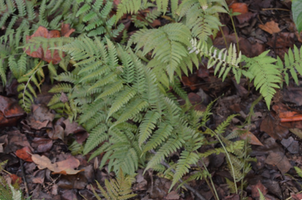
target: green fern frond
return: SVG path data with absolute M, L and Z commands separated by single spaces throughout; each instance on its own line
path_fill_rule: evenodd
M 100 124 L 94 128 L 90 133 L 90 135 L 87 140 L 87 143 L 91 144 L 89 146 L 87 145 L 84 146 L 83 153 L 84 155 L 88 153 L 93 149 L 99 145 L 102 142 L 108 139 L 108 134 L 107 136 L 106 132 L 108 129 L 108 127 L 104 124 Z
M 233 44 L 230 45 L 228 50 L 224 49 L 220 50 L 212 46 L 209 49 L 208 46 L 205 42 L 201 41 L 197 43 L 197 39 L 192 39 L 191 42 L 190 53 L 194 52 L 202 57 L 205 56 L 203 57 L 209 58 L 207 68 L 211 68 L 211 67 L 215 66 L 214 74 L 216 75 L 219 71 L 218 77 L 222 77 L 223 81 L 231 70 L 232 70 L 235 76 L 236 81 L 239 83 L 241 76 L 241 69 L 239 68 L 239 64 L 241 61 L 241 52 L 239 52 L 237 56 L 237 54 L 235 45 Z
M 221 25 L 218 13 L 226 13 L 227 6 L 224 1 L 208 0 L 209 1 L 188 0 L 182 2 L 179 6 L 177 13 L 181 18 L 185 18 L 185 22 L 188 27 L 192 30 L 192 36 L 197 38 L 204 42 L 208 40 L 209 36 L 218 31 Z
M 216 134 L 220 135 L 221 134 L 223 133 L 226 127 L 230 125 L 231 120 L 236 116 L 238 115 L 236 114 L 235 114 L 228 116 L 227 119 L 220 124 L 218 126 L 215 130 Z
M 152 131 L 156 126 L 157 121 L 160 117 L 159 113 L 157 112 L 152 111 L 148 111 L 145 116 L 144 119 L 144 121 L 140 124 L 139 129 L 140 133 L 139 140 L 138 140 L 140 147 L 150 136 Z
M 126 177 L 121 169 L 116 178 L 116 180 L 112 179 L 111 178 L 109 182 L 106 178 L 105 183 L 105 184 L 107 192 L 105 190 L 100 184 L 96 181 L 98 188 L 101 192 L 101 193 L 106 199 L 117 200 L 124 200 L 132 198 L 136 196 L 136 194 L 131 194 L 132 192 L 131 186 L 132 184 L 135 180 L 134 176 L 129 176 L 128 174 Z M 93 193 L 97 199 L 101 200 L 101 199 L 92 186 Z
M 165 65 L 165 72 L 166 70 L 172 82 L 174 73 L 177 68 L 178 68 L 180 63 L 182 59 L 188 55 L 187 48 L 190 44 L 189 40 L 191 36 L 190 31 L 186 26 L 180 23 L 175 23 L 173 24 L 169 24 L 158 29 L 148 30 L 144 29 L 137 32 L 131 37 L 129 41 L 128 46 L 134 43 L 136 44 L 135 50 L 138 50 L 143 47 L 143 54 L 148 54 L 151 50 L 153 59 L 157 60 L 161 65 Z
M 267 56 L 268 51 L 266 51 L 264 52 L 258 56 L 253 58 L 247 58 L 243 55 L 243 61 L 246 61 L 246 66 L 244 66 L 248 68 L 248 71 L 252 73 L 254 77 L 254 84 L 256 88 L 264 98 L 268 108 L 270 107 L 270 103 L 273 96 L 276 92 L 276 89 L 280 88 L 279 84 L 281 83 L 280 71 L 278 69 L 274 64 L 277 60 L 269 56 Z
M 162 123 L 161 123 L 158 128 L 152 136 L 151 138 L 144 147 L 143 153 L 144 153 L 153 149 L 155 149 L 161 144 L 172 134 L 173 128 L 170 124 Z
M 277 65 L 279 69 L 284 75 L 285 82 L 288 86 L 289 83 L 289 79 L 290 75 L 292 76 L 296 84 L 298 85 L 298 80 L 297 71 L 300 75 L 302 72 L 302 53 L 301 49 L 298 49 L 294 44 L 294 49 L 289 49 L 287 54 L 286 52 L 284 55 L 284 65 L 280 57 L 277 57 Z M 285 64 L 285 68 L 284 66 Z
M 182 178 L 184 174 L 188 173 L 191 166 L 192 165 L 197 163 L 199 159 L 199 155 L 194 152 L 182 151 L 179 159 L 177 165 L 171 186 L 171 188 Z
M 184 141 L 180 138 L 174 137 L 174 138 L 172 137 L 166 141 L 165 145 L 159 148 L 157 152 L 151 159 L 148 163 L 147 168 L 146 166 L 145 171 L 151 168 L 155 165 L 159 164 L 163 159 L 169 155 L 169 154 L 174 152 L 181 147 Z

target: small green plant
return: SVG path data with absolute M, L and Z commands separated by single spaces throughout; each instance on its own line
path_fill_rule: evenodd
M 135 180 L 134 176 L 124 175 L 124 174 L 121 169 L 116 179 L 105 180 L 105 184 L 106 190 L 96 181 L 98 188 L 101 192 L 102 196 L 106 199 L 115 200 L 124 200 L 132 198 L 136 196 L 136 194 L 130 194 L 132 193 L 132 189 L 131 188 L 132 184 Z M 102 200 L 102 198 L 98 195 L 93 187 L 92 188 L 93 192 L 95 196 L 98 200 Z
M 229 169 L 233 179 L 228 181 L 233 192 L 239 192 L 236 183 L 241 182 L 249 169 L 247 161 L 249 161 L 247 144 L 243 141 L 233 142 L 221 135 L 229 124 L 232 115 L 214 131 L 204 127 L 210 111 L 202 112 L 193 110 L 186 93 L 182 90 L 179 79 L 183 74 L 188 75 L 204 58 L 208 59 L 208 68 L 213 68 L 216 75 L 224 80 L 234 75 L 237 82 L 244 76 L 254 83 L 255 88 L 263 96 L 268 108 L 277 89 L 283 86 L 283 79 L 287 85 L 291 76 L 298 84 L 298 74 L 302 74 L 302 51 L 295 47 L 285 55 L 284 64 L 280 58 L 275 59 L 269 56 L 267 51 L 254 58 L 247 58 L 232 45 L 225 49 L 219 50 L 211 45 L 210 36 L 215 34 L 221 26 L 218 13 L 229 13 L 226 2 L 222 0 L 185 0 L 181 1 L 157 0 L 122 0 L 114 13 L 114 1 L 71 0 L 67 1 L 46 0 L 40 1 L 0 0 L 0 26 L 5 28 L 5 34 L 0 37 L 0 76 L 3 84 L 7 84 L 7 69 L 11 71 L 14 77 L 19 80 L 20 104 L 29 112 L 30 106 L 45 77 L 49 74 L 51 80 L 60 82 L 50 90 L 55 94 L 49 105 L 59 113 L 66 113 L 71 120 L 77 120 L 90 134 L 83 148 L 84 155 L 94 150 L 90 159 L 104 152 L 100 167 L 107 165 L 109 170 L 118 173 L 122 170 L 124 174 L 133 175 L 139 167 L 147 169 L 160 168 L 167 172 L 174 169 L 172 187 L 188 172 L 192 165 L 196 165 L 203 158 L 213 153 L 225 153 Z M 48 38 L 36 37 L 26 40 L 26 36 L 30 35 L 42 25 L 48 30 L 60 29 L 61 21 L 75 29 L 72 38 Z M 23 49 L 33 51 L 40 47 L 51 52 L 58 51 L 61 56 L 65 53 L 65 57 L 58 64 L 46 63 L 40 59 L 27 56 Z M 132 14 L 132 20 L 139 29 L 131 36 L 126 45 L 118 42 L 125 25 L 119 21 L 126 14 Z M 217 139 L 222 147 L 200 154 L 197 149 L 208 143 L 203 136 L 207 134 Z M 155 29 L 149 29 L 151 20 L 164 15 L 170 16 L 172 22 Z M 167 169 L 159 165 L 174 152 L 179 152 L 179 159 Z M 152 10 L 147 18 L 141 23 L 135 18 L 147 9 Z M 184 106 L 179 105 L 176 95 L 187 101 Z M 210 175 L 201 171 L 195 178 L 203 178 Z M 73 146 L 74 153 L 82 150 L 80 146 Z M 67 97 L 63 103 L 60 98 L 63 92 Z M 207 131 L 199 131 L 202 126 Z M 245 158 L 240 157 L 243 150 Z M 40 14 L 36 18 L 36 11 Z
M 19 186 L 16 183 L 13 187 L 12 185 L 7 183 L 3 176 L 0 176 L 0 199 L 3 200 L 23 200 L 22 196 L 23 196 L 21 191 L 16 189 L 14 188 Z M 2 166 L 6 164 L 7 161 L 5 161 L 0 163 L 0 173 L 2 173 L 4 169 L 3 168 Z

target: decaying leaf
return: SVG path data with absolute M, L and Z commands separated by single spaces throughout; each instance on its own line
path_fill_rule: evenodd
M 256 198 L 260 196 L 259 189 L 263 195 L 266 195 L 267 193 L 267 188 L 262 184 L 260 180 L 256 183 L 258 184 L 252 185 L 251 186 L 251 190 L 253 199 L 254 198 Z
M 62 22 L 61 29 L 61 33 L 57 30 L 52 30 L 50 31 L 45 28 L 46 27 L 41 26 L 35 31 L 33 35 L 29 36 L 26 37 L 26 42 L 30 42 L 30 38 L 31 39 L 35 37 L 54 38 L 58 38 L 62 36 L 67 37 L 69 37 L 71 33 L 75 31 L 75 29 L 70 29 L 69 25 L 67 24 L 63 24 Z M 53 54 L 52 56 L 51 50 L 47 49 L 47 50 L 45 53 L 42 47 L 41 45 L 36 51 L 32 51 L 31 49 L 24 49 L 27 55 L 28 55 L 35 58 L 41 58 L 41 59 L 50 63 L 51 62 L 54 64 L 58 64 L 61 60 L 62 59 L 59 54 L 58 50 L 54 50 Z M 64 54 L 63 52 L 63 56 L 64 58 Z
M 247 130 L 246 129 L 244 133 L 240 135 L 240 138 L 244 140 L 246 139 L 250 139 L 248 140 L 250 144 L 255 145 L 263 146 L 263 145 L 254 134 Z
M 68 159 L 61 161 L 53 163 L 50 160 L 50 159 L 43 155 L 41 156 L 37 154 L 32 154 L 32 158 L 33 162 L 37 164 L 39 169 L 43 169 L 47 168 L 53 172 L 53 174 L 62 174 L 66 175 L 67 174 L 71 175 L 72 174 L 76 174 L 82 171 L 84 170 L 74 170 L 74 168 L 76 168 L 80 165 L 80 161 L 77 159 L 73 157 L 69 157 Z
M 271 34 L 278 33 L 281 31 L 279 27 L 278 28 L 278 23 L 277 23 L 273 21 L 269 21 L 271 22 L 268 22 L 263 25 L 264 24 L 259 24 L 259 28 L 260 28 L 265 31 Z
M 31 157 L 31 151 L 29 147 L 27 146 L 26 146 L 21 149 L 17 150 L 15 154 L 16 154 L 16 156 L 24 160 L 25 161 L 29 162 L 33 162 L 33 161 Z
M 283 174 L 289 171 L 292 166 L 289 162 L 287 158 L 283 153 L 279 151 L 275 152 L 271 151 L 267 158 L 266 158 L 265 162 L 268 164 L 272 165 L 276 165 L 281 172 Z

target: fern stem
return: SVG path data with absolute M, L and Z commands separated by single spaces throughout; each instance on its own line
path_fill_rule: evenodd
M 184 184 L 184 186 L 188 189 L 194 194 L 201 200 L 206 200 L 205 197 L 204 197 L 197 191 L 193 188 L 187 184 Z M 166 162 L 163 160 L 162 159 L 161 164 L 164 166 L 169 169 L 170 167 L 170 165 Z M 150 150 L 150 151 L 152 154 L 156 154 L 158 153 L 154 150 Z M 173 169 L 171 169 L 171 173 L 172 171 L 175 175 L 175 170 Z M 180 180 L 178 181 L 182 183 L 183 181 L 182 179 L 178 179 Z
M 233 179 L 234 181 L 234 185 L 236 194 L 238 193 L 238 189 L 236 183 L 235 172 L 234 167 L 231 160 L 229 153 L 226 148 L 219 136 L 215 133 L 217 132 L 211 130 L 212 134 L 213 132 L 214 134 L 219 141 L 222 146 L 224 150 L 226 155 L 227 155 L 228 160 L 229 160 L 232 172 Z
M 209 178 L 211 184 L 210 184 L 209 184 L 207 179 L 205 179 L 211 191 L 214 195 L 214 198 L 217 200 L 219 200 L 219 195 L 218 197 L 217 191 L 213 182 L 212 177 L 207 168 L 205 164 L 201 158 L 200 160 L 203 166 L 205 171 L 210 175 Z M 200 167 L 198 165 L 199 170 L 202 171 Z M 211 185 L 211 188 L 210 186 Z
M 219 28 L 223 37 L 226 48 L 227 48 L 227 43 L 226 39 L 225 34 L 224 34 L 222 29 L 220 25 Z
M 230 17 L 234 31 L 235 36 L 236 40 L 237 52 L 240 52 L 239 45 L 239 40 L 237 32 L 233 18 L 233 17 L 231 14 Z

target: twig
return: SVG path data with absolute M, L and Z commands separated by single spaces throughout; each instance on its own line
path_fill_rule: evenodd
M 197 191 L 193 188 L 187 184 L 184 184 L 184 186 L 194 194 L 201 200 L 206 200 L 205 197 L 204 197 Z M 163 160 L 161 162 L 162 166 L 163 164 L 166 168 L 170 168 L 170 165 Z M 151 153 L 156 154 L 156 151 L 152 150 L 150 150 Z M 175 170 L 173 169 L 170 170 L 175 174 Z M 184 181 L 181 179 L 178 181 L 182 183 Z
M 26 194 L 26 198 L 30 197 L 29 196 L 29 193 L 28 186 L 25 174 L 23 165 L 24 163 L 22 159 L 20 159 L 21 168 L 23 181 L 24 183 Z

